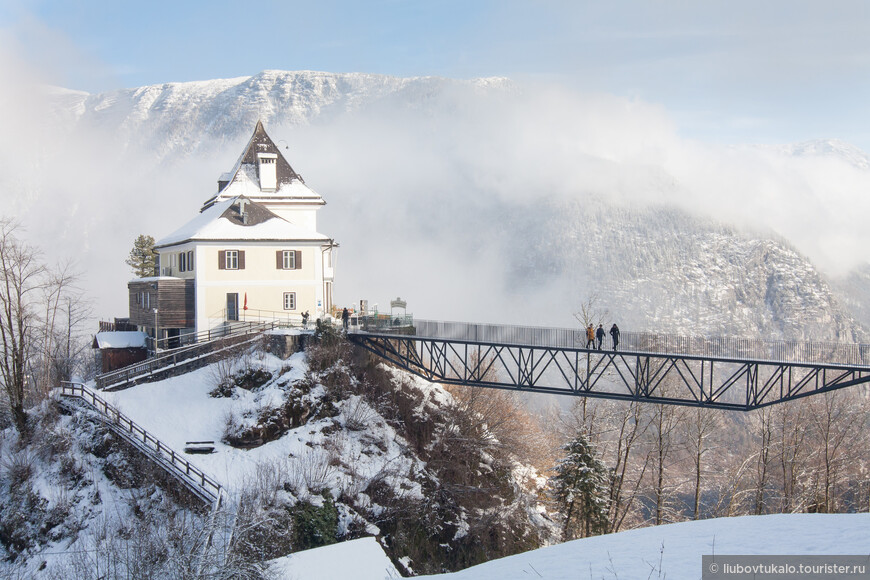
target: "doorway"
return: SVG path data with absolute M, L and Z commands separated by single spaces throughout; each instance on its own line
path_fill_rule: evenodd
M 228 321 L 239 321 L 239 308 L 238 293 L 227 293 L 227 302 L 226 313 Z

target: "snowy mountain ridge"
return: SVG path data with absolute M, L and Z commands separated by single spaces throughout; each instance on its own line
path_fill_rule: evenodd
M 421 77 L 405 78 L 363 73 L 331 73 L 312 71 L 288 71 L 266 70 L 252 76 L 202 81 L 174 82 L 93 94 L 74 91 L 52 92 L 50 97 L 58 111 L 64 111 L 67 123 L 73 126 L 104 127 L 117 132 L 122 143 L 128 144 L 132 141 L 156 146 L 161 157 L 176 151 L 188 152 L 196 150 L 199 141 L 205 138 L 223 141 L 244 135 L 259 119 L 267 125 L 306 125 L 322 117 L 356 110 L 367 104 L 390 98 L 406 101 L 424 102 L 453 87 L 470 88 L 474 90 L 509 90 L 512 84 L 508 79 L 495 77 L 461 81 L 437 77 Z
M 800 157 L 832 158 L 844 160 L 853 166 L 861 170 L 870 170 L 870 156 L 859 148 L 839 139 L 818 139 L 785 145 L 768 147 L 782 154 Z

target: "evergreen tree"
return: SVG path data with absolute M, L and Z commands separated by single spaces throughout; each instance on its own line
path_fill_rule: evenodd
M 155 241 L 152 236 L 142 234 L 137 237 L 128 258 L 125 263 L 131 266 L 133 272 L 137 277 L 142 278 L 152 276 L 156 274 L 156 255 L 153 250 Z
M 554 474 L 549 481 L 554 499 L 563 518 L 563 540 L 567 540 L 606 533 L 608 526 L 609 504 L 608 506 L 609 486 L 608 471 L 597 455 L 593 446 L 582 432 L 561 448 L 564 454 L 553 470 Z

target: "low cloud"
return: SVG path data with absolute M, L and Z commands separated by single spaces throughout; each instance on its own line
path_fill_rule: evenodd
M 427 317 L 535 323 L 557 308 L 566 325 L 579 297 L 568 279 L 527 280 L 521 289 L 505 274 L 512 270 L 511 237 L 519 217 L 558 201 L 596 200 L 627 207 L 667 206 L 786 238 L 828 273 L 836 276 L 866 261 L 869 234 L 856 217 L 868 215 L 870 171 L 840 156 L 797 156 L 777 148 L 721 146 L 685 139 L 668 111 L 659 105 L 603 94 L 580 93 L 555 85 L 497 84 L 493 87 L 446 83 L 427 94 L 381 98 L 350 107 L 325 111 L 302 125 L 283 124 L 280 111 L 274 111 L 266 126 L 275 141 L 286 141 L 288 160 L 329 203 L 320 213 L 319 230 L 341 242 L 336 297 L 346 304 L 363 297 L 384 307 L 398 295 L 409 299 L 409 309 Z M 17 217 L 50 256 L 76 258 L 84 274 L 84 283 L 101 319 L 126 315 L 126 282 L 131 276 L 123 260 L 140 232 L 162 237 L 193 217 L 215 188 L 218 175 L 231 167 L 253 127 L 239 127 L 238 133 L 210 143 L 207 127 L 181 125 L 158 152 L 153 141 L 137 142 L 134 133 L 120 131 L 127 118 L 105 98 L 105 113 L 78 123 L 53 115 L 57 99 L 36 98 L 38 81 L 20 62 L 1 53 L 4 78 L 26 79 L 0 88 L 0 113 L 6 129 L 0 137 L 0 180 L 5 214 Z

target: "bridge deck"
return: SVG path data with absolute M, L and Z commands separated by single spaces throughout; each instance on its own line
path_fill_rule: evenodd
M 585 330 L 416 321 L 414 334 L 402 334 L 396 329 L 370 329 L 349 335 L 351 340 L 382 358 L 425 379 L 443 383 L 536 392 L 740 410 L 748 410 L 829 391 L 870 382 L 870 345 L 792 342 L 726 338 L 683 337 L 621 332 L 618 350 L 613 350 L 608 337 L 601 350 L 585 348 Z

